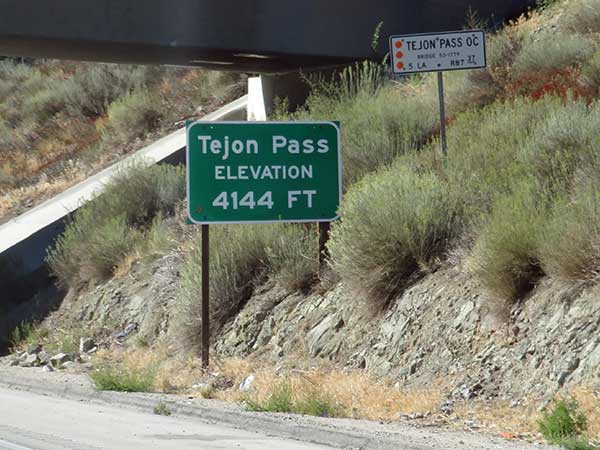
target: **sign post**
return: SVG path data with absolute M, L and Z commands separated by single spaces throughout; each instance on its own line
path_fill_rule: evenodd
M 201 233 L 201 278 L 202 304 L 201 309 L 202 331 L 202 364 L 204 368 L 208 368 L 209 364 L 210 321 L 209 298 L 209 225 L 203 223 Z
M 437 72 L 438 84 L 438 92 L 440 112 L 440 137 L 442 156 L 447 156 L 446 128 L 446 121 L 445 108 L 444 93 L 443 76 L 443 72 L 439 71 L 441 72 Z
M 486 45 L 485 32 L 481 30 L 467 30 L 461 31 L 426 34 L 399 35 L 390 37 L 390 49 L 392 69 L 393 74 L 411 74 L 425 72 L 438 72 L 438 88 L 440 107 L 440 138 L 442 155 L 447 156 L 446 127 L 443 76 L 444 71 L 486 68 Z
M 323 264 L 325 257 L 325 245 L 331 221 L 336 220 L 342 192 L 341 173 L 341 142 L 339 124 L 332 122 L 206 122 L 198 121 L 187 124 L 187 185 L 188 215 L 191 222 L 202 225 L 202 362 L 205 369 L 209 363 L 209 224 L 294 222 L 318 222 L 320 231 L 319 246 L 319 262 Z

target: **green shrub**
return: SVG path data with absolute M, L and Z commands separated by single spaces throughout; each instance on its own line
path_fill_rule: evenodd
M 600 216 L 600 179 L 588 181 L 579 185 L 572 198 L 566 196 L 558 202 L 554 207 L 540 245 L 540 255 L 545 272 L 551 275 L 565 280 L 588 281 L 600 278 L 600 224 L 598 220 Z
M 119 262 L 136 248 L 142 245 L 143 238 L 155 217 L 160 214 L 173 214 L 176 204 L 185 197 L 185 176 L 183 168 L 163 165 L 146 168 L 140 165 L 133 165 L 118 175 L 105 189 L 101 195 L 77 211 L 63 234 L 58 238 L 54 247 L 48 251 L 47 261 L 52 271 L 64 285 L 73 286 L 79 283 L 100 279 L 110 276 Z
M 524 42 L 523 48 L 513 65 L 513 75 L 516 79 L 527 76 L 531 76 L 535 79 L 545 74 L 554 73 L 559 70 L 579 65 L 590 59 L 595 51 L 595 46 L 594 41 L 581 35 L 549 33 L 545 35 L 537 35 L 529 40 Z
M 559 445 L 567 450 L 593 450 L 598 447 L 590 443 L 588 439 L 581 437 L 574 437 L 572 438 L 565 438 L 560 440 Z
M 306 415 L 321 417 L 339 417 L 343 415 L 343 408 L 332 400 L 321 393 L 318 389 L 307 391 L 301 399 L 297 401 L 294 409 L 296 413 Z
M 251 395 L 247 395 L 243 400 L 248 411 L 262 412 L 289 413 L 308 415 L 320 417 L 340 417 L 343 413 L 343 408 L 324 395 L 317 388 L 304 390 L 300 392 L 295 392 L 292 383 L 287 380 L 283 380 L 275 385 L 270 395 L 262 401 L 254 399 Z
M 250 296 L 258 278 L 264 275 L 267 259 L 266 250 L 267 244 L 271 239 L 271 228 L 259 225 L 211 227 L 210 261 L 211 331 L 215 332 L 238 312 Z M 197 243 L 183 266 L 181 273 L 181 289 L 179 295 L 179 303 L 183 337 L 193 345 L 197 344 L 201 326 L 200 318 L 201 278 L 201 245 L 199 237 Z
M 600 121 L 600 106 L 595 106 L 591 109 L 583 102 L 567 102 L 563 107 L 549 112 L 532 130 L 531 135 L 521 143 L 521 157 L 525 166 L 529 167 L 535 179 L 539 189 L 557 194 L 572 187 L 573 177 L 579 168 L 590 167 L 600 150 L 600 132 L 597 125 Z
M 538 423 L 539 427 L 541 433 L 548 442 L 552 444 L 561 444 L 566 440 L 574 440 L 580 436 L 587 428 L 587 420 L 584 414 L 579 411 L 578 403 L 573 399 L 556 401 L 553 405 L 551 411 L 545 411 L 542 418 Z
M 27 64 L 19 63 L 9 59 L 4 60 L 0 61 L 0 79 L 9 81 L 20 82 L 24 81 L 31 77 L 33 72 L 36 71 L 31 66 Z
M 370 63 L 365 63 L 343 72 L 335 82 L 320 80 L 311 80 L 312 91 L 305 107 L 296 113 L 289 115 L 281 111 L 273 118 L 283 120 L 339 120 L 341 124 L 342 140 L 343 178 L 345 186 L 350 185 L 368 173 L 390 163 L 398 156 L 419 148 L 429 141 L 438 126 L 435 103 L 424 103 L 417 95 L 408 95 L 394 86 L 386 82 L 381 73 L 381 66 Z
M 441 169 L 436 169 L 435 160 L 428 165 L 433 170 L 441 170 L 451 185 L 458 193 L 471 221 L 478 219 L 479 215 L 491 211 L 496 198 L 509 194 L 513 191 L 514 186 L 531 177 L 531 169 L 528 158 L 523 157 L 522 146 L 534 132 L 535 127 L 557 111 L 563 108 L 564 103 L 560 98 L 546 97 L 536 102 L 526 99 L 520 99 L 496 103 L 477 111 L 471 111 L 459 115 L 448 132 L 449 157 L 443 161 Z
M 141 137 L 156 127 L 161 116 L 160 109 L 160 101 L 149 94 L 145 92 L 137 91 L 112 103 L 108 111 L 108 124 L 102 131 L 103 141 L 108 144 L 120 144 L 129 142 L 137 137 Z
M 274 386 L 273 391 L 264 402 L 255 401 L 248 397 L 244 400 L 247 410 L 258 412 L 266 412 L 289 413 L 295 412 L 292 386 L 288 381 L 284 381 Z
M 151 368 L 143 371 L 133 371 L 118 367 L 112 367 L 105 365 L 90 372 L 90 377 L 97 389 L 102 390 L 125 392 L 152 392 L 155 379 L 155 373 Z
M 570 2 L 559 22 L 563 29 L 576 33 L 596 33 L 600 32 L 600 12 L 599 5 L 597 0 L 577 0 L 573 2 Z
M 66 83 L 61 80 L 55 80 L 51 78 L 45 78 L 43 88 L 25 98 L 22 105 L 23 113 L 26 117 L 33 117 L 37 120 L 46 120 L 65 108 L 66 104 Z
M 319 268 L 318 255 L 318 230 L 314 227 L 297 226 L 291 225 L 278 227 L 278 233 L 274 236 L 273 241 L 267 243 L 266 253 L 269 269 L 275 279 L 285 288 L 292 291 L 305 290 L 311 286 L 317 277 Z
M 585 84 L 587 88 L 591 90 L 591 95 L 597 98 L 600 93 L 600 50 L 597 50 L 594 54 L 584 65 L 582 69 L 582 79 Z
M 494 299 L 509 303 L 517 300 L 532 289 L 535 282 L 542 274 L 538 253 L 538 246 L 541 232 L 545 219 L 543 200 L 534 194 L 532 186 L 525 184 L 516 187 L 511 195 L 498 199 L 491 213 L 478 232 L 470 263 L 471 270 Z
M 165 402 L 161 401 L 154 407 L 153 412 L 156 415 L 169 416 L 172 414 Z
M 29 338 L 34 332 L 34 325 L 26 321 L 22 321 L 20 325 L 19 325 L 11 332 L 10 339 L 10 343 L 11 347 L 15 348 L 22 344 L 29 339 Z
M 149 84 L 154 83 L 162 69 L 142 66 L 132 66 L 113 64 L 82 64 L 72 78 L 69 78 L 66 101 L 67 107 L 71 113 L 75 115 L 82 114 L 94 117 L 103 115 L 108 111 L 111 104 L 115 101 L 132 93 L 137 90 L 144 90 Z
M 461 230 L 461 213 L 446 184 L 431 173 L 417 174 L 397 163 L 392 168 L 367 177 L 347 194 L 341 208 L 342 220 L 333 227 L 329 244 L 332 266 L 346 282 L 367 294 L 373 302 L 386 304 L 389 299 L 405 286 L 408 280 L 416 274 L 432 267 L 434 260 L 442 254 Z
M 561 0 L 537 0 L 536 4 L 538 9 L 539 9 L 543 11 L 552 7 L 557 4 L 561 3 Z
M 256 284 L 269 276 L 280 282 L 286 289 L 306 289 L 316 277 L 318 245 L 316 233 L 301 226 L 282 224 L 227 226 L 212 227 L 210 233 L 210 263 L 211 331 L 215 333 L 239 312 L 252 293 Z M 201 281 L 201 244 L 199 236 L 192 251 L 181 268 L 181 287 L 178 295 L 179 303 L 178 317 L 182 324 L 181 337 L 189 345 L 197 345 L 201 327 L 200 315 Z
M 511 70 L 515 60 L 521 50 L 523 40 L 521 36 L 509 30 L 490 35 L 487 41 L 487 67 L 484 69 L 464 71 L 455 71 L 444 74 L 445 80 L 445 92 L 447 115 L 453 116 L 461 112 L 475 108 L 480 108 L 506 96 L 506 91 L 510 82 Z M 434 85 L 434 78 L 430 77 L 426 95 L 432 97 L 429 102 L 435 102 L 437 92 Z

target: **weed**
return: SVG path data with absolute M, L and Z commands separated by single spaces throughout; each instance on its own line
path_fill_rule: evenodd
M 289 381 L 283 381 L 274 386 L 272 393 L 266 398 L 264 402 L 257 401 L 250 398 L 245 399 L 246 408 L 250 411 L 263 412 L 267 412 L 290 413 L 295 412 L 295 407 L 293 397 L 292 387 Z
M 283 380 L 276 384 L 273 388 L 272 392 L 262 401 L 252 398 L 252 396 L 245 396 L 243 400 L 248 411 L 267 412 L 291 413 L 316 416 L 321 417 L 338 417 L 342 414 L 343 408 L 333 403 L 332 400 L 315 388 L 304 390 L 302 386 L 298 384 L 294 387 L 290 380 Z
M 524 166 L 528 167 L 535 179 L 538 190 L 548 192 L 557 195 L 572 188 L 574 175 L 581 168 L 587 168 L 593 166 L 597 160 L 597 155 L 600 148 L 600 133 L 595 125 L 600 118 L 600 106 L 595 106 L 589 109 L 584 102 L 572 101 L 560 108 L 548 112 L 546 117 L 532 128 L 531 136 L 523 140 L 519 157 L 523 159 Z
M 205 399 L 211 399 L 215 398 L 215 396 L 216 390 L 214 386 L 210 384 L 207 385 L 202 387 L 199 392 L 200 392 L 201 397 Z
M 13 348 L 17 348 L 18 346 L 22 344 L 29 339 L 32 335 L 34 331 L 34 325 L 26 321 L 22 321 L 21 324 L 16 327 L 11 333 L 10 340 L 10 344 Z
M 172 413 L 165 402 L 161 401 L 154 407 L 153 412 L 155 415 L 170 416 Z
M 579 406 L 576 400 L 572 399 L 555 401 L 550 411 L 546 411 L 538 423 L 540 431 L 546 440 L 552 444 L 563 444 L 563 442 L 575 444 L 580 441 L 580 436 L 587 428 L 587 419 L 579 410 Z
M 90 377 L 97 389 L 104 390 L 126 392 L 152 392 L 155 378 L 155 373 L 152 369 L 148 369 L 136 371 L 129 370 L 119 367 L 112 367 L 105 365 L 90 372 Z
M 342 407 L 334 403 L 332 400 L 317 389 L 309 390 L 297 402 L 294 409 L 300 414 L 321 417 L 339 417 L 345 415 Z
M 593 450 L 597 448 L 596 446 L 590 443 L 588 439 L 581 437 L 571 437 L 562 439 L 557 443 L 566 450 Z

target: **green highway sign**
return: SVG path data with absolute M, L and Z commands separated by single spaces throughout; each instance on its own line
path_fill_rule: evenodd
M 341 143 L 339 126 L 332 122 L 205 122 L 200 121 L 187 123 L 187 185 L 189 218 L 193 223 L 206 224 L 278 222 L 311 222 L 336 220 L 341 197 Z

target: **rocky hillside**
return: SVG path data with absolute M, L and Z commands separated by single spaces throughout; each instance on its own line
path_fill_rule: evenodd
M 585 392 L 580 398 L 589 401 L 590 437 L 600 436 L 598 404 L 600 259 L 600 127 L 600 13 L 599 0 L 546 1 L 539 9 L 490 35 L 488 69 L 448 74 L 448 158 L 439 155 L 435 77 L 426 76 L 397 81 L 387 79 L 383 66 L 367 62 L 345 70 L 333 80 L 311 79 L 312 93 L 303 109 L 291 114 L 282 101 L 274 119 L 340 120 L 343 132 L 345 193 L 339 221 L 332 225 L 327 270 L 318 269 L 316 228 L 310 226 L 280 225 L 214 226 L 211 235 L 212 348 L 217 362 L 209 376 L 212 390 L 225 391 L 243 380 L 221 374 L 222 361 L 253 361 L 274 369 L 274 380 L 286 379 L 284 367 L 299 371 L 335 368 L 343 373 L 366 373 L 392 389 L 442 391 L 441 398 L 427 403 L 426 411 L 450 414 L 466 401 L 505 402 L 509 412 L 503 417 L 495 402 L 483 408 L 501 424 L 520 406 L 526 406 L 530 427 L 542 407 L 558 395 Z M 125 348 L 153 354 L 152 366 L 167 367 L 179 356 L 187 358 L 178 372 L 198 364 L 200 277 L 199 229 L 185 223 L 182 171 L 158 167 L 148 172 L 134 169 L 130 175 L 114 182 L 100 199 L 80 210 L 47 259 L 58 281 L 69 292 L 58 310 L 24 339 L 27 343 L 43 342 L 57 350 L 74 349 L 73 342 L 93 336 L 101 352 L 97 368 Z M 151 385 L 167 391 L 175 386 L 185 390 L 200 384 L 177 373 Z M 147 359 L 130 367 L 147 367 Z

